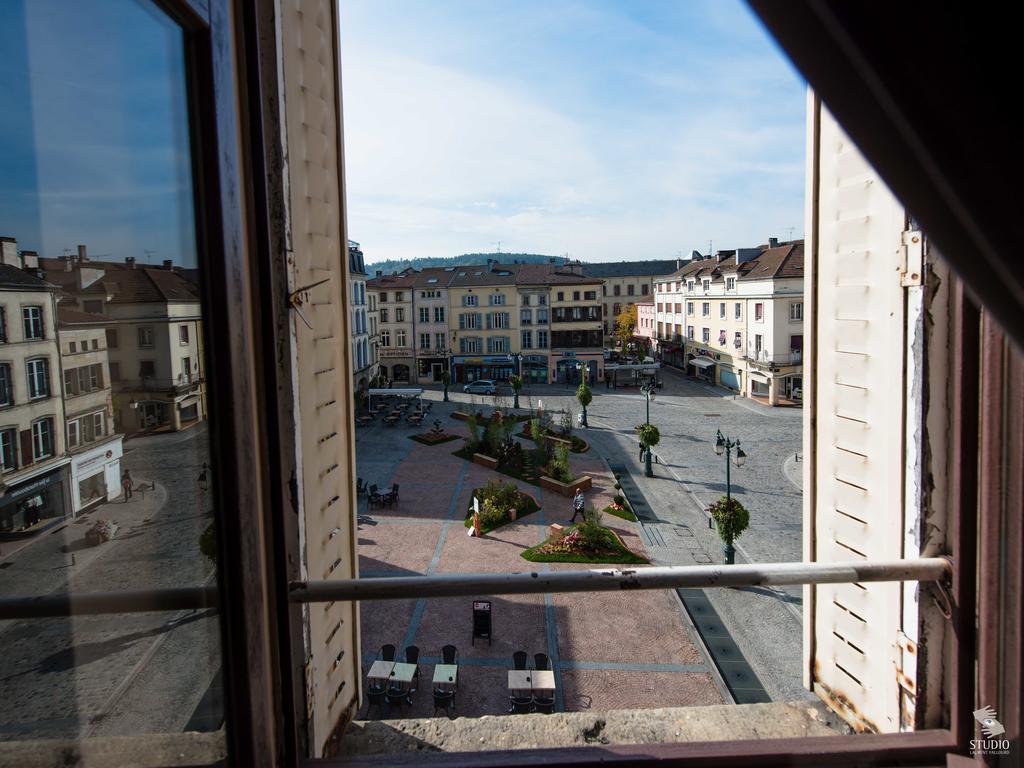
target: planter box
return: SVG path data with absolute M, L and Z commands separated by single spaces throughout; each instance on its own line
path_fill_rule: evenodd
M 451 414 L 451 418 L 456 420 L 465 421 L 468 417 L 469 414 L 459 411 L 453 411 Z
M 566 449 L 571 451 L 572 445 L 571 441 L 558 437 L 550 435 L 547 435 L 545 439 L 555 447 L 557 447 L 560 445 L 564 446 Z
M 474 453 L 473 456 L 473 462 L 489 469 L 497 469 L 498 465 L 498 460 L 484 454 Z
M 578 478 L 572 483 L 568 484 L 562 483 L 552 478 L 543 475 L 540 480 L 542 489 L 554 492 L 566 497 L 570 498 L 574 496 L 577 490 L 589 490 L 592 486 L 592 479 L 585 475 Z

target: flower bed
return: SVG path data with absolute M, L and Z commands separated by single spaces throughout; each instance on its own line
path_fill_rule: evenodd
M 627 504 L 618 504 L 613 502 L 613 503 L 603 509 L 603 512 L 631 522 L 637 522 L 637 517 Z
M 594 523 L 585 523 L 580 525 L 563 529 L 550 537 L 541 544 L 523 551 L 522 557 L 532 562 L 562 562 L 612 564 L 645 564 L 650 561 L 627 548 L 617 533 Z
M 474 489 L 470 497 L 471 500 L 466 513 L 465 527 L 471 527 L 473 513 L 472 498 L 476 497 L 480 503 L 480 519 L 481 533 L 487 533 L 513 521 L 518 520 L 539 510 L 540 506 L 533 496 L 518 489 L 515 485 L 497 480 L 492 480 L 485 487 Z M 510 511 L 514 509 L 514 519 Z
M 567 497 L 573 497 L 577 490 L 589 490 L 592 486 L 592 478 L 585 475 L 575 479 L 570 483 L 564 483 L 547 476 L 540 477 L 540 486 L 545 490 L 551 491 Z
M 589 449 L 589 445 L 587 441 L 574 435 L 567 438 L 564 435 L 554 431 L 548 430 L 544 434 L 548 441 L 556 445 L 564 444 L 573 453 L 586 453 Z M 527 439 L 531 439 L 531 435 L 530 426 L 527 418 L 527 422 L 521 432 L 520 436 Z
M 428 432 L 420 434 L 407 436 L 412 440 L 425 445 L 436 445 L 441 444 L 458 439 L 459 436 L 443 432 L 439 434 L 432 432 Z

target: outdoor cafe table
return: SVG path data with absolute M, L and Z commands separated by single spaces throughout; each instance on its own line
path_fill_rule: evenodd
M 417 668 L 417 664 L 405 663 L 394 663 L 389 679 L 401 683 L 408 684 L 412 682 Z
M 390 661 L 377 660 L 373 662 L 367 676 L 368 680 L 380 680 L 385 681 L 389 679 L 396 662 Z
M 432 684 L 443 689 L 455 688 L 457 684 L 458 665 L 451 665 L 439 664 L 435 666 Z
M 508 670 L 508 688 L 513 691 L 554 691 L 556 687 L 553 671 L 547 670 Z
M 550 670 L 537 670 L 532 672 L 532 687 L 534 691 L 554 691 L 556 687 L 554 673 Z

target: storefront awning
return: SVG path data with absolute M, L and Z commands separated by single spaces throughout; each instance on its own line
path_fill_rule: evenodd
M 405 397 L 417 397 L 421 396 L 424 390 L 421 388 L 372 388 L 367 392 L 371 396 L 380 396 L 391 395 Z
M 763 383 L 768 384 L 770 380 L 768 376 L 764 374 L 751 370 L 748 374 L 750 379 Z
M 702 369 L 706 369 L 716 364 L 716 361 L 710 358 L 704 357 L 697 357 L 690 360 L 689 362 L 695 366 Z

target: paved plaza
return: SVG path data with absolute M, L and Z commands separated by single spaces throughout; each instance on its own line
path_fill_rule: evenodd
M 220 666 L 219 622 L 213 610 L 0 621 L 0 645 L 5 649 L 0 664 L 0 686 L 6 704 L 0 724 L 0 738 L 15 739 L 181 732 L 200 708 Z M 185 432 L 136 438 L 126 442 L 122 467 L 130 469 L 138 489 L 131 500 L 106 503 L 47 532 L 2 560 L 0 592 L 10 597 L 66 592 L 112 591 L 205 584 L 213 578 L 214 566 L 198 552 L 199 535 L 212 518 L 205 495 L 196 480 L 208 453 L 204 423 Z M 84 546 L 84 532 L 95 519 L 115 520 L 120 527 L 114 540 L 92 547 Z
M 573 711 L 696 705 L 723 703 L 724 697 L 711 669 L 696 646 L 674 591 L 657 591 L 488 596 L 477 596 L 492 601 L 493 640 L 471 643 L 472 598 L 367 602 L 360 606 L 364 673 L 385 643 L 397 645 L 400 655 L 407 645 L 419 646 L 426 676 L 439 659 L 441 646 L 452 644 L 458 647 L 460 670 L 457 712 L 466 715 L 502 714 L 508 711 L 507 671 L 516 652 L 549 654 L 556 677 L 558 710 Z M 357 440 L 360 476 L 379 485 L 400 484 L 400 501 L 395 507 L 365 511 L 359 527 L 360 572 L 363 577 L 414 574 L 523 572 L 586 568 L 583 564 L 528 563 L 519 553 L 543 540 L 550 522 L 567 523 L 571 512 L 570 500 L 467 462 L 452 455 L 462 441 L 424 447 L 407 437 L 423 429 L 377 424 L 360 429 Z M 496 476 L 513 483 L 539 500 L 542 509 L 521 521 L 500 528 L 479 539 L 468 536 L 463 521 L 472 491 Z M 603 458 L 591 453 L 571 456 L 572 469 L 595 479 L 587 501 L 600 509 L 611 502 L 614 481 Z M 644 554 L 638 525 L 605 515 L 604 524 L 615 529 L 629 548 Z M 412 705 L 391 714 L 418 717 L 434 715 L 429 681 L 425 679 Z M 430 420 L 440 417 L 447 432 L 466 435 L 465 425 L 446 417 L 452 406 L 436 403 Z
M 459 702 L 462 715 L 507 712 L 505 677 L 514 650 L 549 653 L 559 670 L 560 706 L 567 710 L 658 707 L 728 701 L 732 660 L 713 659 L 716 640 L 703 640 L 673 591 L 494 597 L 495 635 L 493 647 L 470 647 L 470 599 L 365 603 L 362 616 L 364 665 L 368 668 L 383 643 L 420 646 L 422 663 L 433 664 L 442 644 L 457 644 L 461 658 Z M 607 516 L 603 522 L 619 531 L 628 545 L 661 566 L 721 562 L 721 545 L 703 509 L 725 492 L 724 459 L 713 452 L 716 429 L 741 442 L 748 456 L 743 468 L 732 468 L 732 492 L 751 511 L 751 527 L 738 542 L 737 563 L 801 559 L 801 493 L 794 480 L 799 474 L 802 411 L 798 408 L 771 408 L 665 370 L 664 385 L 651 405 L 651 421 L 662 430 L 654 479 L 644 478 L 634 428 L 645 419 L 645 398 L 635 389 L 607 390 L 599 384 L 588 412 L 590 429 L 577 431 L 592 443 L 590 452 L 572 457 L 574 469 L 594 475 L 596 485 L 587 500 L 599 508 L 610 502 L 612 480 L 609 465 L 624 468 L 650 506 L 653 518 L 633 524 Z M 374 424 L 356 432 L 359 476 L 380 486 L 401 483 L 401 505 L 372 512 L 359 528 L 361 576 L 421 573 L 527 571 L 539 568 L 586 568 L 584 564 L 530 564 L 518 552 L 543 540 L 547 522 L 564 522 L 571 513 L 567 500 L 521 482 L 519 486 L 540 500 L 542 511 L 520 523 L 499 529 L 481 541 L 467 537 L 461 520 L 472 489 L 499 475 L 450 455 L 462 442 L 424 447 L 407 438 L 439 418 L 447 431 L 465 435 L 464 426 L 446 416 L 452 409 L 469 404 L 508 407 L 512 397 L 473 397 L 451 390 L 451 404 L 441 403 L 441 391 L 428 390 L 423 397 L 434 400 L 434 410 L 421 429 Z M 698 596 L 716 610 L 721 633 L 773 700 L 810 699 L 800 684 L 801 626 L 799 589 L 750 588 L 709 590 Z M 521 407 L 580 410 L 570 390 L 560 386 L 535 386 L 520 395 Z M 397 716 L 430 716 L 432 706 L 427 680 L 415 705 Z

